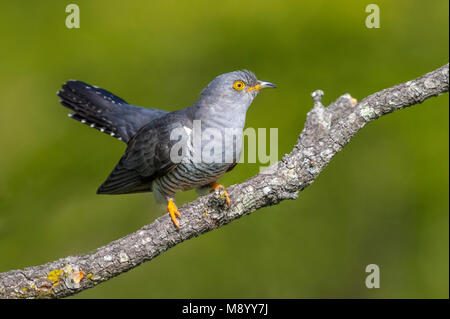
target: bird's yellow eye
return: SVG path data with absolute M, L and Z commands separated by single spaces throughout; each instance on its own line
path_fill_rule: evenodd
M 240 91 L 244 89 L 245 87 L 245 83 L 243 81 L 239 80 L 234 82 L 233 87 L 235 90 Z

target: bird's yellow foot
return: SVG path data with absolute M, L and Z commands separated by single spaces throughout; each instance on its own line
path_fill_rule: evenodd
M 168 202 L 168 212 L 174 225 L 179 229 L 180 229 L 179 223 L 176 217 L 177 215 L 180 219 L 181 218 L 181 214 L 179 213 L 178 209 L 173 200 L 174 199 L 169 199 Z
M 211 185 L 211 191 L 215 191 L 216 189 L 221 188 L 223 191 L 223 195 L 221 196 L 226 198 L 226 203 L 229 209 L 231 206 L 231 202 L 228 194 L 224 186 L 220 184 L 216 183 L 218 182 L 213 182 Z

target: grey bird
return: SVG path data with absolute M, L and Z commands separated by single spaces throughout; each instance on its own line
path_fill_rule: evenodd
M 233 136 L 237 130 L 241 136 L 244 128 L 247 109 L 262 88 L 275 88 L 275 84 L 258 80 L 251 71 L 241 70 L 220 75 L 207 85 L 196 102 L 187 108 L 171 112 L 131 105 L 122 99 L 103 89 L 78 81 L 69 81 L 62 85 L 62 90 L 57 93 L 60 98 L 60 103 L 74 112 L 68 115 L 74 119 L 119 139 L 127 144 L 126 151 L 106 180 L 98 189 L 97 194 L 123 194 L 143 192 L 153 192 L 157 200 L 165 202 L 172 221 L 178 229 L 179 223 L 176 217 L 181 217 L 174 200 L 175 192 L 198 188 L 222 189 L 229 208 L 230 200 L 225 188 L 216 182 L 222 175 L 234 168 L 241 154 L 242 144 Z M 204 160 L 205 154 L 213 157 L 214 160 Z M 224 143 L 228 138 L 233 138 L 233 143 Z M 184 132 L 184 137 L 181 133 L 174 137 L 174 132 Z M 201 130 L 195 130 L 198 123 Z M 198 140 L 195 131 L 200 132 Z M 175 145 L 180 149 L 175 151 Z

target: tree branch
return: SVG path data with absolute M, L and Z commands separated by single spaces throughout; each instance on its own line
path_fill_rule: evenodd
M 240 184 L 229 187 L 228 192 L 232 200 L 232 207 L 227 210 L 219 190 L 212 194 L 200 197 L 180 208 L 183 217 L 180 221 L 181 231 L 174 227 L 167 214 L 157 219 L 152 223 L 129 235 L 99 248 L 95 252 L 81 256 L 70 256 L 42 265 L 0 273 L 0 298 L 57 298 L 69 296 L 99 284 L 154 258 L 179 243 L 225 225 L 260 208 L 276 204 L 286 199 L 296 199 L 299 192 L 309 186 L 330 161 L 356 133 L 368 123 L 384 115 L 409 106 L 421 103 L 431 97 L 449 91 L 449 64 L 446 65 L 419 78 L 373 94 L 358 103 L 347 93 L 325 108 L 320 101 L 324 93 L 320 90 L 313 92 L 314 108 L 308 113 L 305 125 L 293 150 L 274 165 L 263 172 Z

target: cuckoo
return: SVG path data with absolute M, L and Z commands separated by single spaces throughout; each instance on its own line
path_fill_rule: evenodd
M 153 192 L 158 202 L 164 202 L 173 223 L 178 229 L 181 216 L 174 201 L 176 192 L 192 189 L 222 189 L 227 204 L 230 208 L 230 200 L 226 188 L 216 181 L 225 173 L 233 169 L 239 159 L 242 148 L 242 139 L 236 138 L 236 132 L 242 135 L 245 123 L 246 113 L 250 105 L 261 89 L 277 87 L 272 83 L 258 80 L 252 72 L 245 70 L 239 70 L 218 76 L 204 88 L 196 102 L 187 108 L 169 112 L 162 110 L 131 105 L 124 100 L 105 90 L 80 81 L 67 81 L 58 93 L 61 104 L 72 111 L 69 117 L 127 143 L 126 151 L 106 180 L 97 190 L 97 194 L 125 194 L 143 192 Z

